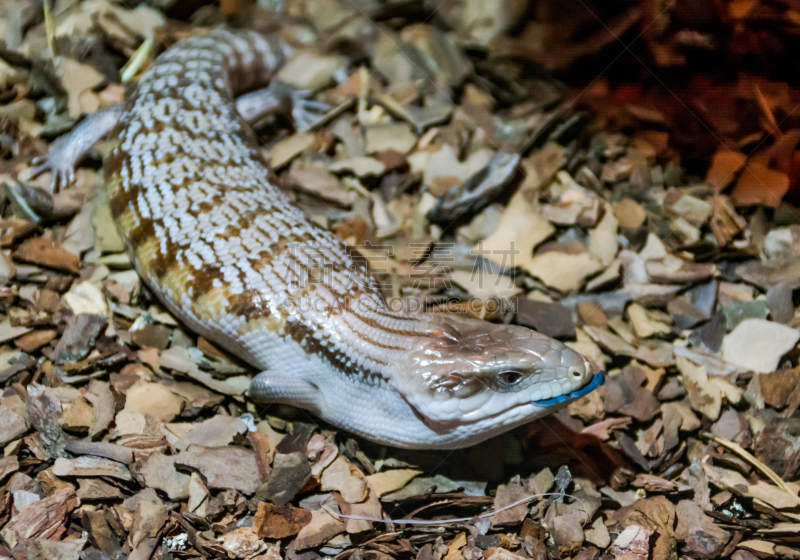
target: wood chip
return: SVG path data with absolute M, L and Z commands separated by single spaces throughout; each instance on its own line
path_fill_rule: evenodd
M 14 258 L 21 262 L 34 264 L 60 271 L 77 274 L 80 266 L 80 257 L 62 248 L 55 247 L 53 243 L 49 238 L 41 237 L 36 237 L 22 243 L 14 253 Z

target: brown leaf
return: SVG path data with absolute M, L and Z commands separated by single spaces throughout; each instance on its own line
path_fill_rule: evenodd
M 127 390 L 124 411 L 150 415 L 155 419 L 165 422 L 172 420 L 183 408 L 184 400 L 176 395 L 160 383 L 152 383 L 140 382 Z
M 659 410 L 659 403 L 650 390 L 642 386 L 646 382 L 647 378 L 643 369 L 632 364 L 624 368 L 620 374 L 610 379 L 606 385 L 605 400 L 605 412 L 618 412 L 618 413 L 631 416 L 640 421 L 648 421 L 655 417 Z
M 619 523 L 620 526 L 625 527 L 629 525 L 640 525 L 654 531 L 671 532 L 674 524 L 675 516 L 675 505 L 662 495 L 649 498 L 636 500 L 633 504 L 622 508 L 614 513 L 613 520 Z
M 691 405 L 694 410 L 703 414 L 711 420 L 716 420 L 720 415 L 722 394 L 719 388 L 710 382 L 705 368 L 682 356 L 678 356 L 676 360 L 678 368 L 681 372 L 684 385 L 687 391 Z
M 653 531 L 644 527 L 636 525 L 629 525 L 617 538 L 613 544 L 613 553 L 616 558 L 623 558 L 626 560 L 648 560 L 650 555 L 650 548 L 649 541 Z
M 77 499 L 74 488 L 70 486 L 57 491 L 47 497 L 32 503 L 10 520 L 0 533 L 7 543 L 13 547 L 23 539 L 46 539 L 52 537 L 60 537 L 65 531 L 70 512 L 77 507 Z
M 36 222 L 25 220 L 15 217 L 11 217 L 6 219 L 0 220 L 0 247 L 10 247 L 18 240 L 31 234 L 36 231 L 38 227 Z
M 342 495 L 334 493 L 334 497 L 343 515 L 376 519 L 381 519 L 384 517 L 382 508 L 377 495 L 374 490 L 368 487 L 368 495 L 366 499 L 359 503 L 350 503 L 343 499 Z M 365 519 L 345 519 L 346 533 L 355 534 L 371 530 L 373 526 L 372 521 Z
M 525 557 L 500 547 L 490 547 L 485 550 L 484 555 L 485 560 L 525 560 Z
M 19 338 L 14 341 L 15 346 L 29 354 L 34 352 L 55 338 L 56 334 L 56 330 L 48 329 L 46 330 L 38 330 L 30 333 Z
M 86 357 L 94 347 L 96 338 L 102 333 L 107 323 L 106 319 L 103 315 L 79 313 L 69 319 L 67 326 L 54 351 L 53 360 L 57 365 L 61 365 L 78 361 Z
M 374 490 L 379 496 L 396 491 L 402 488 L 412 479 L 422 473 L 422 471 L 411 469 L 393 469 L 367 476 L 367 481 Z
M 443 560 L 458 560 L 463 557 L 459 551 L 466 545 L 467 541 L 465 533 L 459 533 L 453 540 L 448 547 L 448 551 Z
M 530 491 L 518 483 L 509 483 L 511 484 L 500 485 L 497 490 L 494 502 L 494 507 L 496 511 L 506 507 L 520 500 L 534 495 L 535 492 Z M 529 507 L 527 503 L 523 503 L 514 507 L 499 512 L 493 516 L 491 520 L 492 526 L 496 526 L 510 523 L 514 524 L 520 522 L 527 516 Z
M 289 183 L 329 201 L 345 206 L 350 205 L 351 201 L 350 193 L 329 171 L 324 162 L 318 161 L 307 161 L 298 159 L 292 162 L 286 181 Z
M 86 477 L 107 477 L 130 481 L 132 478 L 126 466 L 118 462 L 100 457 L 94 457 L 87 455 L 75 459 L 57 458 L 53 466 L 53 473 L 57 476 L 63 477 L 67 476 Z
M 107 483 L 100 479 L 80 478 L 77 481 L 79 485 L 77 493 L 78 498 L 82 501 L 97 501 L 120 500 L 124 498 L 122 490 L 116 486 Z
M 621 429 L 629 425 L 633 420 L 629 417 L 622 417 L 620 418 L 611 418 L 598 422 L 583 429 L 580 433 L 592 435 L 602 441 L 608 441 L 611 437 L 610 432 L 616 429 Z
M 94 436 L 108 428 L 114 418 L 115 408 L 115 400 L 108 383 L 97 380 L 92 380 L 89 385 L 88 389 L 84 396 L 92 405 L 93 411 L 93 416 L 91 424 L 89 428 L 89 435 Z
M 800 367 L 797 368 L 776 370 L 770 373 L 762 373 L 758 375 L 757 380 L 760 385 L 761 396 L 766 404 L 777 409 L 783 409 L 788 403 L 792 392 L 787 390 L 787 387 L 797 387 L 800 383 Z
M 326 509 L 320 507 L 319 509 L 312 511 L 312 517 L 310 522 L 300 530 L 297 537 L 294 542 L 295 550 L 304 550 L 310 548 L 317 547 L 331 538 L 345 531 L 345 523 L 332 516 Z
M 209 488 L 235 489 L 247 495 L 253 494 L 259 483 L 258 471 L 255 454 L 251 449 L 235 446 L 211 447 L 192 446 L 179 453 L 175 460 L 175 464 L 199 471 L 206 479 Z
M 22 262 L 30 263 L 57 270 L 68 272 L 72 274 L 78 274 L 80 266 L 80 257 L 60 247 L 55 247 L 52 240 L 46 237 L 36 237 L 23 242 L 14 253 L 14 258 Z
M 183 450 L 188 448 L 192 445 L 200 445 L 206 447 L 223 447 L 233 442 L 233 438 L 237 435 L 247 433 L 247 425 L 240 419 L 225 415 L 219 414 L 196 425 L 185 435 L 173 443 L 173 448 L 177 450 Z
M 247 438 L 251 445 L 255 454 L 259 475 L 259 481 L 262 483 L 267 482 L 271 473 L 271 466 L 272 456 L 268 436 L 256 430 L 247 432 Z
M 163 491 L 173 500 L 185 499 L 189 497 L 189 488 L 190 476 L 175 469 L 175 456 L 167 456 L 157 451 L 148 455 L 143 459 L 132 466 L 133 471 L 145 486 Z
M 284 505 L 291 501 L 311 477 L 311 467 L 305 452 L 295 451 L 283 454 L 279 448 L 274 457 L 269 480 L 259 488 L 258 495 L 260 499 L 280 505 Z
M 9 407 L 0 405 L 0 446 L 4 446 L 10 442 L 16 439 L 26 432 L 29 428 L 28 423 L 25 419 Z
M 130 558 L 149 558 L 152 554 L 160 539 L 161 532 L 168 518 L 168 511 L 153 489 L 149 488 L 144 490 L 128 501 L 135 503 L 133 521 L 129 536 L 129 542 L 133 549 Z
M 227 552 L 229 557 L 236 558 L 250 558 L 262 551 L 265 547 L 264 543 L 257 535 L 253 527 L 239 527 L 221 536 L 219 541 L 223 549 Z
M 335 490 L 340 492 L 345 501 L 352 503 L 362 502 L 367 496 L 367 482 L 362 472 L 348 461 L 344 456 L 339 456 L 335 461 L 323 471 L 320 482 L 322 492 L 326 491 Z
M 558 513 L 560 508 L 555 507 L 557 503 L 548 509 L 545 517 L 547 521 L 547 525 L 551 528 L 551 534 L 562 558 L 576 554 L 580 549 L 585 537 L 581 521 L 581 516 L 582 512 L 578 512 L 575 508 L 569 508 L 566 512 Z
M 298 534 L 300 530 L 312 521 L 312 513 L 307 510 L 286 505 L 278 506 L 261 501 L 258 505 L 258 510 L 253 519 L 253 526 L 260 538 L 279 539 Z
M 779 206 L 784 195 L 788 192 L 790 184 L 788 176 L 783 172 L 772 170 L 760 162 L 750 162 L 743 171 L 731 195 L 734 204 L 738 206 L 757 205 L 758 204 L 775 208 Z
M 735 152 L 723 148 L 716 152 L 713 157 L 711 165 L 707 172 L 706 181 L 718 192 L 722 191 L 725 187 L 731 183 L 738 173 L 744 166 L 747 158 L 743 153 Z
M 690 500 L 683 500 L 678 505 L 676 510 L 678 522 L 675 532 L 678 538 L 685 541 L 687 550 L 699 557 L 706 559 L 714 559 L 718 557 L 730 538 L 730 534 L 715 524 L 712 518 L 705 514 L 699 506 Z

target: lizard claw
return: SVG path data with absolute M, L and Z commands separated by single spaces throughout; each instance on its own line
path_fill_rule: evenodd
M 34 167 L 31 178 L 41 175 L 42 173 L 49 172 L 52 174 L 51 181 L 51 186 L 52 192 L 57 192 L 61 188 L 65 188 L 75 182 L 75 168 L 79 159 L 83 155 L 80 153 L 75 154 L 75 142 L 64 141 L 65 137 L 61 137 L 52 144 L 47 155 L 37 157 L 32 160 Z
M 65 188 L 75 182 L 75 170 L 80 160 L 93 144 L 112 130 L 122 116 L 123 104 L 117 104 L 99 110 L 84 119 L 69 133 L 60 137 L 51 144 L 48 155 L 35 158 L 32 162 L 34 166 L 33 177 L 47 171 L 52 172 L 52 179 L 51 184 L 53 192 L 57 192 L 59 188 Z

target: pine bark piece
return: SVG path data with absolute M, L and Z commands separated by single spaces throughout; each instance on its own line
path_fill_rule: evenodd
M 59 490 L 47 497 L 31 504 L 11 519 L 1 531 L 0 535 L 12 548 L 23 539 L 44 539 L 53 538 L 57 539 L 65 533 L 70 513 L 77 507 L 78 502 L 74 487 L 70 486 Z

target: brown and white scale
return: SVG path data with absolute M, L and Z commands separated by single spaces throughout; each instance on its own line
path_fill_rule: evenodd
M 377 442 L 412 448 L 453 448 L 471 445 L 554 410 L 602 383 L 602 373 L 593 374 L 587 360 L 558 341 L 525 328 L 451 316 L 395 312 L 386 305 L 363 260 L 338 237 L 309 220 L 278 187 L 269 182 L 267 166 L 236 105 L 235 96 L 267 85 L 284 60 L 285 46 L 255 33 L 216 31 L 204 37 L 187 38 L 168 49 L 147 69 L 125 106 L 104 117 L 118 143 L 105 164 L 105 180 L 111 211 L 138 272 L 163 303 L 192 329 L 234 353 L 262 372 L 253 381 L 248 395 L 257 401 L 290 403 L 309 410 L 333 424 Z M 86 146 L 85 125 L 57 143 L 48 165 L 56 171 L 72 166 Z

